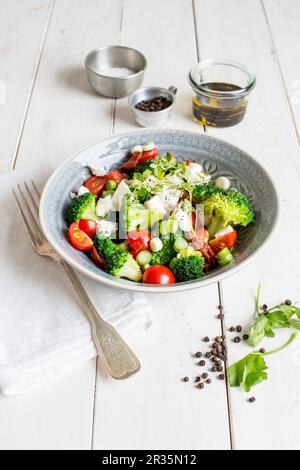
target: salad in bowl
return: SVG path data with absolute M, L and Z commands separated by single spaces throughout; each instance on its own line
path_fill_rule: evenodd
M 84 251 L 100 269 L 113 276 L 140 283 L 151 284 L 171 284 L 199 279 L 215 269 L 234 262 L 234 247 L 239 237 L 239 229 L 254 223 L 254 211 L 250 200 L 243 193 L 232 187 L 229 178 L 224 176 L 212 177 L 203 168 L 200 162 L 179 158 L 171 152 L 160 154 L 154 142 L 150 142 L 133 146 L 127 157 L 126 161 L 109 171 L 99 162 L 89 166 L 91 174 L 71 197 L 66 213 L 69 241 L 74 249 Z

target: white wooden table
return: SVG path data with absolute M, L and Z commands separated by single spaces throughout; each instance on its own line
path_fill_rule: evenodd
M 118 383 L 104 376 L 96 360 L 85 363 L 50 384 L 24 396 L 6 398 L 0 395 L 0 449 L 300 449 L 300 340 L 289 349 L 270 359 L 270 380 L 255 389 L 256 403 L 252 406 L 246 401 L 249 395 L 237 390 L 227 390 L 224 382 L 218 382 L 202 391 L 180 381 L 180 377 L 197 373 L 190 356 L 198 348 L 203 335 L 215 335 L 222 330 L 221 322 L 216 319 L 218 303 L 223 300 L 225 311 L 224 328 L 240 323 L 247 325 L 253 316 L 253 297 L 258 281 L 263 282 L 263 299 L 270 304 L 286 297 L 300 300 L 299 201 L 300 171 L 299 141 L 300 127 L 300 0 L 94 0 L 0 0 L 0 79 L 6 90 L 6 102 L 0 105 L 0 171 L 23 167 L 39 159 L 51 161 L 55 165 L 84 145 L 112 134 L 137 129 L 125 99 L 116 101 L 96 96 L 88 87 L 82 62 L 88 51 L 102 44 L 120 44 L 136 47 L 146 55 L 149 63 L 144 83 L 148 85 L 177 86 L 179 91 L 175 111 L 167 126 L 201 132 L 205 131 L 192 122 L 190 89 L 187 80 L 187 71 L 196 61 L 211 58 L 226 58 L 241 61 L 257 74 L 257 86 L 251 97 L 248 113 L 240 125 L 225 129 L 206 129 L 211 134 L 244 148 L 266 167 L 277 183 L 282 201 L 282 218 L 280 228 L 271 244 L 254 264 L 221 284 L 194 291 L 166 296 L 148 295 L 153 311 L 154 326 L 145 337 L 133 340 L 131 344 L 142 362 L 142 371 L 128 380 Z M 229 345 L 229 362 L 234 361 L 247 351 L 246 345 Z

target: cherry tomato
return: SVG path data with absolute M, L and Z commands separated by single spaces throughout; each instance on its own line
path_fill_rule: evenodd
M 129 250 L 130 254 L 132 255 L 135 260 L 140 251 L 143 251 L 141 250 L 133 250 L 132 248 L 130 249 Z
M 94 246 L 90 249 L 89 255 L 93 262 L 98 266 L 102 268 L 105 266 L 105 261 L 99 254 Z
M 93 221 L 85 219 L 81 219 L 78 224 L 80 229 L 83 231 L 91 238 L 95 235 L 97 227 L 97 224 Z
M 130 158 L 122 165 L 122 168 L 129 170 L 135 168 L 138 164 L 142 155 L 143 154 L 136 152 L 138 153 L 131 154 Z
M 107 176 L 91 176 L 85 181 L 84 186 L 88 188 L 90 192 L 99 196 L 103 191 L 107 180 Z
M 149 244 L 151 237 L 151 235 L 149 231 L 142 229 L 138 229 L 133 231 L 132 231 L 127 234 L 127 240 L 132 250 L 138 254 L 138 252 L 142 250 L 146 250 L 149 248 Z
M 118 184 L 125 178 L 122 172 L 116 169 L 112 169 L 107 176 L 107 180 L 113 180 Z
M 161 265 L 153 265 L 146 269 L 143 275 L 143 281 L 144 283 L 155 284 L 171 284 L 175 283 L 175 277 L 173 273 L 170 269 L 165 266 Z
M 155 158 L 158 154 L 158 149 L 155 147 L 154 149 L 147 151 L 143 152 L 139 160 L 139 163 L 143 163 L 143 162 L 148 160 L 151 159 Z
M 72 246 L 79 250 L 90 250 L 93 245 L 93 243 L 91 239 L 85 232 L 81 230 L 76 222 L 73 222 L 69 228 L 69 234 L 70 242 Z
M 214 252 L 215 253 L 217 253 L 226 247 L 230 249 L 234 246 L 237 240 L 237 233 L 235 230 L 221 237 L 213 239 L 214 240 L 209 241 L 209 244 Z

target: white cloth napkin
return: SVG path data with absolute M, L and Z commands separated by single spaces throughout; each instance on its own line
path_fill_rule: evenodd
M 58 266 L 50 259 L 39 256 L 33 250 L 17 210 L 11 190 L 18 182 L 29 181 L 33 178 L 41 189 L 51 170 L 42 166 L 35 167 L 0 175 L 0 201 L 1 219 L 0 242 L 0 259 L 1 263 L 0 280 L 1 305 L 0 310 L 0 387 L 5 395 L 15 395 L 29 390 L 63 372 L 70 367 L 94 357 L 96 352 L 91 336 L 90 324 L 80 308 L 68 280 Z M 116 328 L 125 340 L 146 330 L 150 325 L 148 302 L 143 294 L 133 293 L 109 288 L 87 278 L 79 276 L 96 307 L 106 320 Z

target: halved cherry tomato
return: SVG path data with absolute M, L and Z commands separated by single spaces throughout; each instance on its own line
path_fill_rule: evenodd
M 93 245 L 93 243 L 90 237 L 82 230 L 81 230 L 76 222 L 73 222 L 69 228 L 69 234 L 70 242 L 72 246 L 79 250 L 90 250 Z
M 144 229 L 139 229 L 132 231 L 127 234 L 127 240 L 129 244 L 132 249 L 137 255 L 139 251 L 150 249 L 149 248 L 149 244 L 151 237 L 151 236 L 150 232 Z
M 143 162 L 148 160 L 151 159 L 155 158 L 158 154 L 158 148 L 155 147 L 154 149 L 147 151 L 143 152 L 139 160 L 139 163 L 143 163 Z
M 95 235 L 97 227 L 97 224 L 93 221 L 85 219 L 81 219 L 78 224 L 80 229 L 84 231 L 88 236 L 92 238 Z
M 89 255 L 90 253 L 90 257 L 94 263 L 98 266 L 102 268 L 105 266 L 105 261 L 99 254 L 95 247 L 93 246 L 90 250 Z
M 137 166 L 142 155 L 143 154 L 136 152 L 138 153 L 131 154 L 131 155 L 127 161 L 122 165 L 122 168 L 129 170 L 134 168 Z
M 133 257 L 135 260 L 140 251 L 143 251 L 141 250 L 134 250 L 131 248 L 130 250 L 129 248 L 129 252 Z
M 170 269 L 165 266 L 161 265 L 153 265 L 146 269 L 143 275 L 143 281 L 144 283 L 155 284 L 171 284 L 175 283 L 175 277 L 173 273 Z
M 98 197 L 103 192 L 105 185 L 107 181 L 107 176 L 91 176 L 84 182 L 84 186 L 88 188 L 90 192 L 97 195 Z
M 123 173 L 120 171 L 116 169 L 112 169 L 107 176 L 107 180 L 113 180 L 118 184 L 125 178 Z
M 235 230 L 221 237 L 213 239 L 214 240 L 209 241 L 209 244 L 214 252 L 215 253 L 217 253 L 226 247 L 230 249 L 234 246 L 237 240 L 237 233 Z

